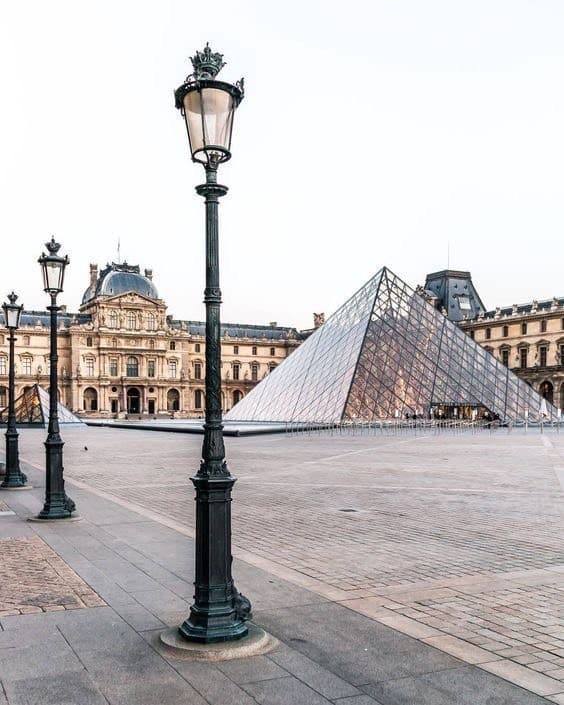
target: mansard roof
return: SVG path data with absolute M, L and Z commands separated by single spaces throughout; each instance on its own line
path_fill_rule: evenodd
M 221 328 L 221 336 L 235 338 L 252 338 L 273 340 L 283 340 L 294 339 L 299 340 L 303 337 L 296 329 L 291 327 L 271 326 L 264 326 L 252 324 L 226 323 L 222 323 Z M 184 329 L 193 335 L 205 336 L 205 322 L 200 321 L 182 320 L 173 319 L 168 321 L 170 327 L 174 329 Z

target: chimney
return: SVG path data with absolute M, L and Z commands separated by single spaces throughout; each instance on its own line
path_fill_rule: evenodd
M 153 270 L 151 269 L 147 269 L 146 267 L 145 272 L 145 277 L 151 281 L 152 281 L 153 275 Z
M 98 276 L 98 265 L 96 264 L 91 263 L 90 266 L 90 283 L 92 287 L 96 284 Z
M 277 321 L 271 321 L 270 324 L 269 324 L 271 328 L 276 328 L 277 326 Z

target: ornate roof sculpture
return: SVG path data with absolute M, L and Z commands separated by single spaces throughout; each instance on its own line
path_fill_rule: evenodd
M 285 360 L 226 415 L 226 421 L 245 421 L 336 423 L 348 420 L 370 421 L 414 414 L 428 418 L 432 407 L 439 405 L 482 407 L 503 420 L 539 420 L 543 414 L 557 419 L 557 410 L 523 381 L 472 339 L 445 315 L 390 271 L 384 267 Z
M 116 263 L 112 262 L 103 269 L 97 278 L 97 267 L 91 265 L 91 284 L 85 292 L 82 299 L 82 306 L 98 296 L 113 296 L 133 292 L 155 300 L 159 299 L 158 291 L 152 280 L 152 270 L 145 270 L 145 275 L 141 275 L 139 265 L 130 265 L 126 262 L 122 263 Z

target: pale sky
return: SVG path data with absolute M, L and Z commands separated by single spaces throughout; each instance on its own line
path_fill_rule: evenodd
M 311 327 L 313 311 L 331 313 L 384 264 L 412 285 L 423 283 L 425 274 L 449 266 L 469 270 L 487 308 L 564 295 L 562 271 L 564 220 L 564 3 L 559 0 L 366 0 L 332 1 L 160 0 L 2 0 L 0 18 L 0 230 L 4 252 L 0 260 L 0 297 L 14 289 L 28 309 L 46 307 L 37 258 L 52 233 L 72 259 L 61 303 L 76 312 L 88 281 L 88 263 L 116 260 L 119 237 L 123 259 L 154 269 L 154 281 L 175 318 L 204 319 L 204 207 L 193 187 L 203 180 L 203 168 L 190 161 L 184 126 L 173 102 L 173 91 L 192 69 L 188 57 L 207 42 L 229 62 L 220 75 L 225 81 L 246 77 L 246 97 L 236 114 L 231 161 L 220 170 L 220 180 L 231 189 L 219 208 L 224 321 Z

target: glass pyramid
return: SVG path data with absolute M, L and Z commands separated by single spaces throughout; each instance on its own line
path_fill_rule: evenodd
M 50 398 L 49 393 L 42 389 L 39 385 L 36 384 L 25 389 L 23 393 L 15 399 L 16 424 L 40 424 L 47 428 L 49 416 L 49 402 Z M 59 424 L 83 424 L 83 422 L 58 401 L 58 410 Z M 5 408 L 0 411 L 0 424 L 7 424 L 8 409 Z
M 226 421 L 333 423 L 349 420 L 367 421 L 412 416 L 429 419 L 432 415 L 474 418 L 483 415 L 487 418 L 498 417 L 503 421 L 539 420 L 542 416 L 557 419 L 557 410 L 530 387 L 388 269 L 384 267 L 355 294 L 294 352 L 225 416 Z

